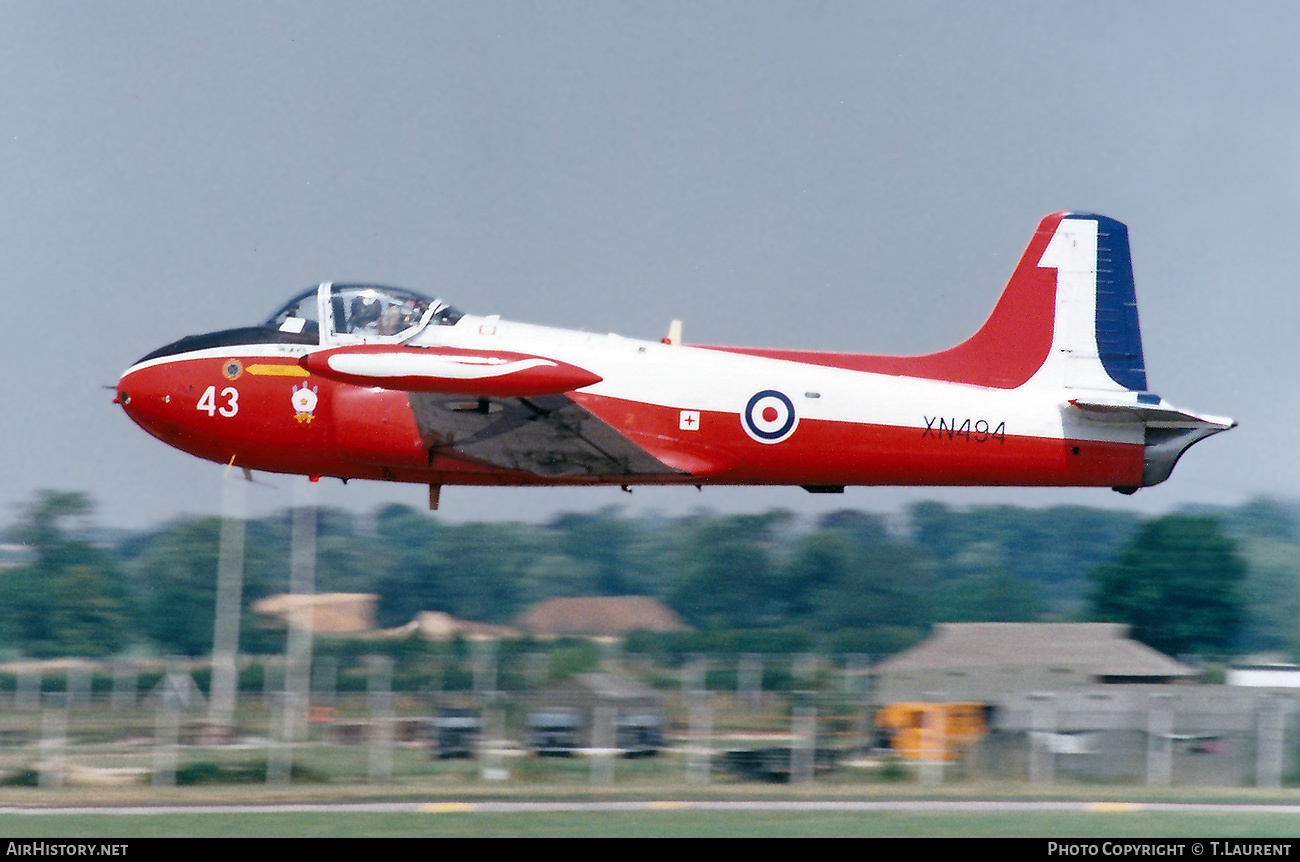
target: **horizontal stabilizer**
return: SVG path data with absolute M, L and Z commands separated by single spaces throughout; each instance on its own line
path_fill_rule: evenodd
M 467 395 L 483 397 L 525 397 L 564 393 L 600 382 L 602 377 L 566 362 L 521 353 L 450 348 L 414 348 L 390 345 L 358 345 L 310 353 L 299 361 L 309 373 L 362 386 L 372 386 L 401 391 Z
M 1227 430 L 1235 427 L 1237 423 L 1229 418 L 1195 414 L 1172 405 L 1156 396 L 1143 393 L 1138 395 L 1136 400 L 1106 399 L 1069 399 L 1068 404 L 1098 418 L 1133 419 L 1152 427 Z

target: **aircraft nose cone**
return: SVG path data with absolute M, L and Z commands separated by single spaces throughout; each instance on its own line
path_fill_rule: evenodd
M 114 400 L 134 422 L 156 437 L 171 442 L 180 433 L 179 399 L 165 365 L 135 366 L 124 373 L 117 384 Z

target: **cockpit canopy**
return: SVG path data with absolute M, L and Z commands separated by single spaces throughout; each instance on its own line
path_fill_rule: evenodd
M 331 341 L 396 342 L 409 337 L 426 325 L 452 325 L 462 317 L 462 313 L 443 302 L 400 288 L 352 284 L 327 284 L 305 291 L 290 301 L 266 322 L 265 327 L 294 335 L 316 335 L 319 331 L 323 311 Z
M 142 362 L 199 350 L 250 344 L 279 343 L 311 345 L 402 342 L 429 325 L 453 325 L 463 317 L 462 313 L 443 302 L 404 289 L 371 285 L 325 283 L 298 294 L 262 325 L 188 336 L 154 351 L 140 360 Z M 326 324 L 322 333 L 322 318 Z

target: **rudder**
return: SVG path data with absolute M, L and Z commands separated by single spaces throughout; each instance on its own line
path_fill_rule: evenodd
M 1049 217 L 1040 225 L 1040 232 L 1050 226 L 1052 236 L 1035 265 L 1038 270 L 1056 270 L 1052 346 L 1038 375 L 1047 383 L 1083 389 L 1146 391 L 1147 386 L 1127 228 L 1121 222 L 1099 215 L 1070 213 Z
M 1092 216 L 1098 223 L 1096 298 L 1096 339 L 1100 360 L 1112 380 L 1129 390 L 1146 391 L 1147 385 L 1127 227 L 1121 222 L 1102 216 Z

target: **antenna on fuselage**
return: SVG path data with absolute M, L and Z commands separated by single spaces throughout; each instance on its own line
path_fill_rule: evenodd
M 662 343 L 675 345 L 681 343 L 682 327 L 682 321 L 677 319 L 673 319 L 670 324 L 667 336 L 662 339 Z

